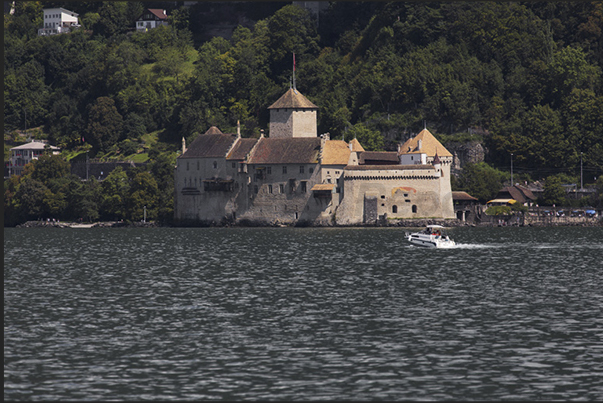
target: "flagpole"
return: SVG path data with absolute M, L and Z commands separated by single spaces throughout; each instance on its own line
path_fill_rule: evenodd
M 295 68 L 296 68 L 295 64 L 295 53 L 293 53 L 293 88 L 296 92 L 296 85 Z

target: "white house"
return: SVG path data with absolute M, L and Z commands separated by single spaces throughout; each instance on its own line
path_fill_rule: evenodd
M 145 9 L 141 16 L 136 20 L 136 32 L 145 32 L 149 29 L 157 28 L 162 25 L 168 26 L 166 10 L 160 9 Z
M 9 176 L 16 175 L 21 175 L 25 165 L 39 158 L 44 153 L 46 145 L 49 147 L 53 155 L 60 154 L 60 148 L 38 141 L 33 140 L 30 142 L 10 149 L 11 155 L 8 164 Z
M 61 34 L 69 32 L 74 28 L 79 28 L 78 15 L 77 13 L 61 8 L 52 8 L 48 9 L 44 9 L 44 18 L 43 27 L 38 30 L 38 35 L 41 36 Z

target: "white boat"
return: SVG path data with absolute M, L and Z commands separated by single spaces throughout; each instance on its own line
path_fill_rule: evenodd
M 446 228 L 440 225 L 429 225 L 422 231 L 410 234 L 406 232 L 407 240 L 413 245 L 434 248 L 450 248 L 456 245 L 454 241 L 450 239 L 446 232 Z

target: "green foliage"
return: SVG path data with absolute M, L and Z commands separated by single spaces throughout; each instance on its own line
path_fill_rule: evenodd
M 119 139 L 123 128 L 123 119 L 117 110 L 114 102 L 111 98 L 105 97 L 100 97 L 91 106 L 88 111 L 88 123 L 86 131 L 86 137 L 96 150 L 105 151 Z
M 350 128 L 347 132 L 345 136 L 345 140 L 349 142 L 355 138 L 362 144 L 366 151 L 383 151 L 383 144 L 384 146 L 383 138 L 380 133 L 380 132 L 369 129 L 364 123 L 358 123 Z
M 31 178 L 37 180 L 43 183 L 47 183 L 54 179 L 61 178 L 70 174 L 70 166 L 68 162 L 63 159 L 60 155 L 53 155 L 48 152 L 46 152 L 39 157 L 38 159 L 33 161 L 33 170 L 31 173 Z
M 493 199 L 501 188 L 503 180 L 506 174 L 492 167 L 485 163 L 481 162 L 479 163 L 470 163 L 465 166 L 461 175 L 456 181 L 455 190 L 462 190 L 479 199 L 481 203 L 485 203 L 489 200 Z
M 542 200 L 540 200 L 540 204 L 549 206 L 551 205 L 562 206 L 566 204 L 566 194 L 565 190 L 562 186 L 562 177 L 557 175 L 555 176 L 551 176 L 546 179 L 544 186 L 544 190 Z
M 395 149 L 397 143 L 420 131 L 425 125 L 444 142 L 480 140 L 488 150 L 486 162 L 491 166 L 509 166 L 511 152 L 517 178 L 543 178 L 562 172 L 578 175 L 582 156 L 585 182 L 603 176 L 603 56 L 602 39 L 603 5 L 599 2 L 508 3 L 492 2 L 443 2 L 426 4 L 410 2 L 332 2 L 318 25 L 305 9 L 288 3 L 198 3 L 188 8 L 179 3 L 165 4 L 171 26 L 133 33 L 134 21 L 148 4 L 141 2 L 74 2 L 65 7 L 78 13 L 84 29 L 64 35 L 37 37 L 37 29 L 43 24 L 42 2 L 15 2 L 15 15 L 5 14 L 4 35 L 5 96 L 4 111 L 5 132 L 41 126 L 51 142 L 72 154 L 85 145 L 95 146 L 92 155 L 130 146 L 151 132 L 159 131 L 166 148 L 151 150 L 149 160 L 170 149 L 177 149 L 183 136 L 190 142 L 196 134 L 205 132 L 212 124 L 229 131 L 240 121 L 244 137 L 257 137 L 268 125 L 268 107 L 288 88 L 292 73 L 292 53 L 296 53 L 296 87 L 319 107 L 318 133 L 329 132 L 332 139 L 357 137 L 367 150 Z M 468 166 L 455 185 L 487 202 L 502 180 L 500 174 L 486 170 L 488 177 L 478 178 L 474 168 Z M 236 26 L 230 39 L 209 36 L 208 27 L 216 21 L 231 22 Z M 61 211 L 61 196 L 51 189 L 56 198 L 47 197 L 48 211 Z M 466 134 L 468 128 L 483 128 L 484 137 Z M 16 213 L 15 184 L 8 207 Z M 169 210 L 169 191 L 159 204 Z M 254 24 L 239 24 L 241 17 L 251 18 Z
M 115 220 L 120 220 L 128 218 L 126 211 L 126 206 L 125 201 L 129 191 L 130 187 L 128 176 L 122 168 L 118 166 L 102 181 L 101 188 L 102 192 L 100 205 L 101 209 L 101 218 Z
M 156 182 L 152 175 L 148 172 L 140 172 L 133 177 L 129 191 L 125 198 L 126 210 L 131 221 L 141 221 L 144 217 L 144 212 L 146 209 L 146 216 L 147 220 L 153 220 L 157 218 L 159 195 L 159 190 Z
M 511 215 L 512 210 L 511 206 L 491 206 L 486 209 L 485 214 L 490 215 Z

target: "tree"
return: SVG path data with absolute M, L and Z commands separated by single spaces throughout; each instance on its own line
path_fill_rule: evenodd
M 100 213 L 101 218 L 118 220 L 127 218 L 126 211 L 126 200 L 130 187 L 129 180 L 126 172 L 119 166 L 118 166 L 104 179 L 101 185 Z
M 95 34 L 103 36 L 107 38 L 127 32 L 129 28 L 135 27 L 133 21 L 130 21 L 128 17 L 128 3 L 132 3 L 137 4 L 134 2 L 117 1 L 115 2 L 104 2 L 98 13 L 100 17 L 92 28 Z
M 33 170 L 31 174 L 32 179 L 37 180 L 45 184 L 47 184 L 53 179 L 64 177 L 70 174 L 70 164 L 59 155 L 55 155 L 48 153 L 43 153 L 38 159 L 33 161 Z
M 491 167 L 487 164 L 483 162 L 477 163 L 469 163 L 465 165 L 457 183 L 458 188 L 454 190 L 462 190 L 479 199 L 481 203 L 485 203 L 495 197 L 502 187 L 502 181 L 505 174 Z
M 28 176 L 26 176 L 21 181 L 15 196 L 15 204 L 20 216 L 27 220 L 42 218 L 43 213 L 44 199 L 47 194 L 48 188 L 43 183 Z
M 78 182 L 72 182 L 67 195 L 68 206 L 67 213 L 69 217 L 75 220 L 81 219 L 90 222 L 97 220 L 99 217 L 99 208 L 98 204 L 100 187 L 97 180 L 93 178 L 87 182 L 76 181 Z
M 551 205 L 562 206 L 566 204 L 566 193 L 562 185 L 562 180 L 560 176 L 554 175 L 547 178 L 544 185 L 544 190 L 541 203 L 543 205 Z
M 113 99 L 106 97 L 100 97 L 90 107 L 88 113 L 88 122 L 86 131 L 87 133 L 86 138 L 93 146 L 98 151 L 105 151 L 111 146 L 117 142 L 123 130 L 123 119 L 117 110 Z
M 279 76 L 285 71 L 285 82 L 287 82 L 292 68 L 292 53 L 296 53 L 301 58 L 317 54 L 319 50 L 318 43 L 318 37 L 315 23 L 311 18 L 309 12 L 305 9 L 296 5 L 287 5 L 279 10 L 268 20 L 268 24 L 270 43 L 269 47 L 271 51 L 271 71 L 275 76 Z
M 144 215 L 144 211 L 146 208 L 147 219 L 153 220 L 157 217 L 158 198 L 159 194 L 157 183 L 153 177 L 149 172 L 141 172 L 136 174 L 132 181 L 129 193 L 125 199 L 128 217 L 133 221 L 139 221 L 143 219 Z
M 380 132 L 369 129 L 364 123 L 358 123 L 350 128 L 347 132 L 345 136 L 345 141 L 350 141 L 355 138 L 358 140 L 365 150 L 370 151 L 383 151 L 384 142 Z

